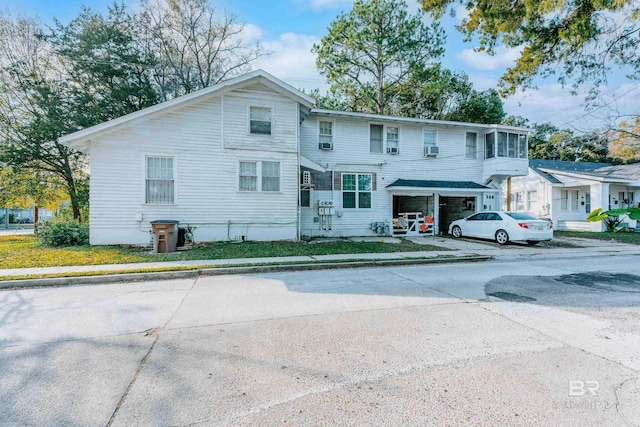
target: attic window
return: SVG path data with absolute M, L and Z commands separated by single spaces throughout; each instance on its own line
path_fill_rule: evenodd
M 267 135 L 271 135 L 272 131 L 272 109 L 268 107 L 264 107 L 250 106 L 249 116 L 250 128 L 250 133 L 253 134 Z

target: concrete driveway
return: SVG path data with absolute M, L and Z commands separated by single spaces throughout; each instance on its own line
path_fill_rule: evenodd
M 608 257 L 600 255 L 596 258 L 518 260 L 485 263 L 368 269 L 320 271 L 243 276 L 224 276 L 187 280 L 0 292 L 0 410 L 3 425 L 180 425 L 594 425 L 640 425 L 640 279 L 637 274 L 638 255 Z

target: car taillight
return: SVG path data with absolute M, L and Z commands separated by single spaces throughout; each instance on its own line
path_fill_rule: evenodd
M 518 223 L 518 225 L 522 228 L 528 229 L 530 228 L 529 224 L 525 223 Z

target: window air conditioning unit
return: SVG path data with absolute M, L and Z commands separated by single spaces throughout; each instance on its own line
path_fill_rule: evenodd
M 439 147 L 434 145 L 424 146 L 424 156 L 427 157 L 436 157 L 439 153 Z
M 303 171 L 302 180 L 302 184 L 305 186 L 310 186 L 311 182 L 311 175 L 310 171 Z
M 319 145 L 319 149 L 322 150 L 331 150 L 333 149 L 333 145 L 332 142 L 320 142 Z
M 399 154 L 399 150 L 398 147 L 387 147 L 387 153 L 390 154 L 396 155 Z

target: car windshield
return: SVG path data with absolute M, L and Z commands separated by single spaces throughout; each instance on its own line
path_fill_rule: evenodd
M 513 212 L 505 212 L 505 214 L 516 220 L 537 220 L 538 218 L 528 214 Z

